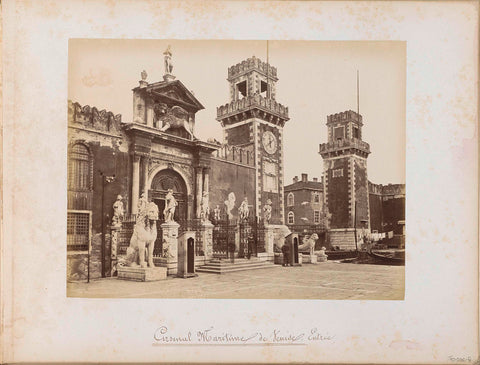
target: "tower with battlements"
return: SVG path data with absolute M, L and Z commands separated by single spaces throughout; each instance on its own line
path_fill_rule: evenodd
M 370 230 L 367 164 L 367 159 L 370 152 L 370 147 L 368 143 L 362 140 L 362 129 L 363 123 L 361 115 L 350 110 L 327 116 L 328 142 L 320 144 L 319 152 L 323 159 L 324 188 L 325 206 L 330 218 L 330 242 L 332 246 L 344 249 L 355 249 L 355 231 L 357 231 L 357 240 L 363 228 Z
M 217 120 L 221 123 L 224 133 L 224 142 L 229 146 L 233 146 L 249 152 L 254 156 L 255 178 L 253 209 L 259 214 L 269 199 L 272 203 L 272 224 L 285 224 L 283 191 L 284 179 L 283 128 L 288 119 L 288 108 L 277 102 L 275 98 L 276 93 L 277 69 L 255 57 L 251 57 L 244 61 L 228 68 L 228 79 L 230 91 L 230 102 L 217 108 Z

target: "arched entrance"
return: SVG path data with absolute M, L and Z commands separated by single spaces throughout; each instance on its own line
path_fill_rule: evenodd
M 174 220 L 178 222 L 186 221 L 188 216 L 187 214 L 188 200 L 187 202 L 188 197 L 186 184 L 180 174 L 173 170 L 169 169 L 159 171 L 153 178 L 149 192 L 149 199 L 159 206 L 160 220 L 163 221 L 163 211 L 165 207 L 165 197 L 169 189 L 172 189 L 174 196 L 178 203 L 178 205 L 175 211 Z

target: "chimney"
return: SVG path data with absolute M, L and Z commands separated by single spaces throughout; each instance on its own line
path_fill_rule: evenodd
M 302 173 L 301 175 L 302 179 L 302 182 L 307 182 L 308 180 L 308 175 L 306 173 Z
M 295 176 L 293 179 L 293 183 L 297 183 L 298 181 L 298 176 Z
M 313 182 L 318 182 L 318 178 L 314 177 L 313 180 Z

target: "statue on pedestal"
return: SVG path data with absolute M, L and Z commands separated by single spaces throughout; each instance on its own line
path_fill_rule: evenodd
M 173 70 L 173 66 L 171 58 L 172 56 L 171 47 L 169 44 L 168 46 L 164 53 L 164 58 L 165 74 L 167 74 L 171 75 Z
M 216 204 L 216 206 L 213 211 L 213 218 L 215 222 L 220 221 L 221 217 L 221 211 L 218 204 L 217 206 Z
M 246 196 L 239 207 L 239 212 L 240 220 L 246 221 L 247 220 L 248 220 L 249 215 L 249 211 L 248 200 Z
M 143 211 L 145 211 L 146 208 L 148 203 L 145 192 L 142 192 L 142 193 L 139 200 L 137 204 L 137 210 L 138 212 Z
M 263 208 L 264 218 L 264 220 L 265 224 L 269 224 L 271 219 L 272 207 L 271 208 L 272 201 L 269 199 L 267 199 L 267 201 Z
M 113 205 L 113 212 L 114 210 L 112 221 L 112 225 L 116 227 L 120 227 L 123 219 L 124 213 L 124 206 L 122 200 L 122 196 L 118 195 L 116 200 Z
M 313 235 L 305 235 L 302 241 L 302 244 L 298 246 L 298 250 L 301 251 L 308 251 L 310 255 L 314 255 L 315 242 L 317 241 L 319 237 L 316 233 L 311 234 Z
M 200 210 L 200 217 L 202 222 L 210 221 L 209 220 L 210 211 L 209 204 L 209 199 L 208 192 L 206 191 L 204 191 L 202 196 Z
M 165 197 L 165 208 L 163 212 L 164 216 L 165 223 L 172 222 L 174 221 L 174 216 L 175 210 L 178 204 L 173 194 L 173 190 L 172 189 L 168 189 L 168 191 Z
M 229 192 L 228 198 L 224 203 L 226 207 L 226 209 L 227 215 L 229 219 L 233 219 L 233 216 L 231 212 L 235 205 L 235 202 L 236 198 L 234 193 L 232 191 L 230 194 Z
M 125 262 L 126 266 L 134 267 L 139 266 L 143 268 L 149 267 L 151 268 L 155 267 L 153 261 L 153 255 L 154 245 L 157 235 L 156 221 L 158 220 L 158 208 L 156 204 L 150 201 L 143 209 L 138 212 L 137 217 L 132 236 L 130 240 L 130 244 L 127 250 Z

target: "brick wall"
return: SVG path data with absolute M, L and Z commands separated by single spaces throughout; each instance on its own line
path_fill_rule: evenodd
M 238 208 L 245 196 L 247 196 L 251 214 L 254 213 L 255 207 L 255 169 L 250 167 L 212 158 L 211 164 L 210 181 L 210 193 L 209 195 L 210 205 L 213 209 L 217 204 L 224 214 L 225 212 L 225 206 L 224 202 L 227 200 L 229 192 L 234 192 L 236 198 L 235 207 L 232 211 L 233 216 L 238 218 Z
M 332 161 L 333 167 L 327 171 L 328 175 L 328 187 L 327 191 L 328 197 L 328 207 L 329 211 L 332 215 L 330 225 L 331 228 L 341 228 L 350 227 L 351 223 L 349 209 L 349 167 L 348 158 L 343 158 Z M 333 171 L 343 169 L 343 176 L 337 177 L 333 177 Z

